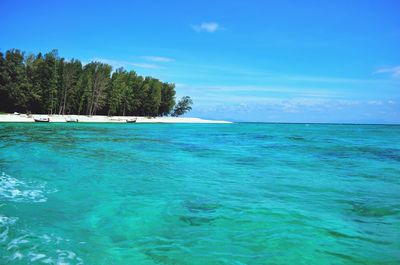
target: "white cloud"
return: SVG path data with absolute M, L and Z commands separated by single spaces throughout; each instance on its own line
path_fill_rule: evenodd
M 142 58 L 148 61 L 155 62 L 170 62 L 174 61 L 174 59 L 166 57 L 156 56 L 143 56 L 140 58 Z
M 367 103 L 371 105 L 381 105 L 384 103 L 380 100 L 369 100 Z
M 319 98 L 315 99 L 305 98 L 292 98 L 288 99 L 278 98 L 268 98 L 268 97 L 251 100 L 248 98 L 242 98 L 236 97 L 231 104 L 225 104 L 222 102 L 216 102 L 211 105 L 200 105 L 199 108 L 206 109 L 212 109 L 216 112 L 229 109 L 233 113 L 241 112 L 245 111 L 249 112 L 268 111 L 277 111 L 287 113 L 299 113 L 331 111 L 350 111 L 356 108 L 366 109 L 369 106 L 374 105 L 384 107 L 382 101 L 382 104 L 374 102 L 371 105 L 371 101 L 338 100 Z M 194 97 L 195 102 L 198 98 Z
M 400 66 L 396 66 L 394 67 L 384 67 L 377 69 L 378 70 L 374 73 L 387 73 L 392 75 L 392 77 L 396 78 L 400 78 Z
M 125 61 L 116 60 L 101 58 L 94 58 L 94 59 L 90 61 L 96 61 L 104 63 L 109 64 L 115 69 L 122 67 L 126 68 L 131 67 L 143 68 L 148 69 L 155 69 L 159 68 L 159 66 L 154 64 L 144 63 L 135 62 Z
M 187 87 L 187 85 L 182 83 L 175 83 L 175 87 L 178 88 L 183 88 Z
M 192 27 L 195 31 L 199 32 L 203 32 L 203 31 L 211 33 L 213 33 L 219 30 L 221 30 L 223 29 L 218 23 L 214 22 L 204 22 L 198 25 L 192 25 Z
M 232 96 L 247 97 L 251 95 L 257 98 L 263 95 L 277 95 L 290 94 L 291 96 L 295 96 L 314 97 L 335 98 L 341 96 L 340 93 L 341 92 L 324 89 L 318 87 L 312 88 L 299 88 L 295 87 L 275 86 L 262 86 L 246 85 L 238 86 L 234 85 L 222 86 L 193 86 L 181 84 L 176 88 L 184 89 L 185 91 L 189 91 L 195 93 L 199 91 L 203 94 L 211 94 L 215 96 L 219 95 L 224 99 L 228 96 Z

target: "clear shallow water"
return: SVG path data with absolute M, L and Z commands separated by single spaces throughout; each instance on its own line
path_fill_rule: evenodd
M 188 125 L 175 124 L 0 124 L 0 264 L 224 264 L 400 264 L 400 126 L 345 125 L 265 124 Z

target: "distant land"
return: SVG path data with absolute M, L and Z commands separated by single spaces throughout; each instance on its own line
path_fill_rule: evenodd
M 84 65 L 79 59 L 66 60 L 58 55 L 57 49 L 48 53 L 28 54 L 18 49 L 10 49 L 4 54 L 0 52 L 0 111 L 10 113 L 16 112 L 27 113 L 70 115 L 97 115 L 146 116 L 151 117 L 170 116 L 180 116 L 190 111 L 193 103 L 190 97 L 184 96 L 180 101 L 176 102 L 175 84 L 164 82 L 152 77 L 137 75 L 135 71 L 128 71 L 122 68 L 112 69 L 111 65 L 95 61 Z

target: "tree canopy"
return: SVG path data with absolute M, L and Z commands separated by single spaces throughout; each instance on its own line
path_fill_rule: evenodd
M 167 115 L 180 116 L 191 109 L 192 100 L 188 97 L 184 97 L 175 107 L 175 87 L 173 83 L 162 82 L 156 78 L 137 75 L 135 71 L 128 71 L 120 67 L 114 71 L 110 65 L 96 61 L 83 65 L 79 60 L 73 59 L 68 61 L 58 56 L 57 49 L 43 55 L 42 53 L 25 55 L 25 53 L 17 49 L 11 49 L 4 53 L 0 52 L 0 111 L 9 112 L 26 112 L 56 114 L 75 114 L 94 115 L 99 114 L 108 115 L 163 116 Z
M 180 116 L 190 111 L 191 111 L 192 107 L 191 106 L 193 103 L 192 99 L 188 96 L 184 96 L 176 105 L 171 115 L 174 116 Z

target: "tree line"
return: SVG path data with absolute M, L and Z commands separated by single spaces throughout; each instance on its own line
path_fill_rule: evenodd
M 110 65 L 96 61 L 83 65 L 81 61 L 74 59 L 68 61 L 58 56 L 57 49 L 45 54 L 27 54 L 17 49 L 10 49 L 4 53 L 0 52 L 0 111 L 7 112 L 25 112 L 55 114 L 102 115 L 163 116 L 167 115 L 178 116 L 191 110 L 192 100 L 188 97 L 183 97 L 175 106 L 175 87 L 173 83 L 162 82 L 156 78 L 139 76 L 135 71 L 128 71 L 120 67 L 114 71 Z

